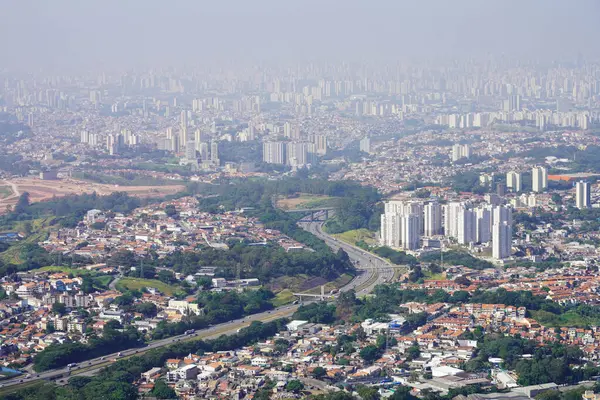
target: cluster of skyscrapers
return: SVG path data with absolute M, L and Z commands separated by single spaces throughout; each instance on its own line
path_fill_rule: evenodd
M 589 129 L 590 125 L 600 121 L 600 117 L 595 113 L 587 111 L 572 111 L 564 112 L 548 110 L 522 111 L 512 111 L 506 111 L 454 114 L 446 114 L 437 116 L 434 121 L 437 125 L 447 126 L 452 129 L 484 128 L 498 122 L 505 123 L 511 123 L 515 122 L 524 123 L 536 127 L 541 131 L 545 131 L 552 127 L 568 127 L 579 128 L 585 130 Z
M 310 135 L 308 138 L 309 141 L 267 141 L 263 142 L 263 162 L 273 164 L 283 164 L 295 167 L 301 167 L 315 163 L 319 155 L 325 155 L 327 152 L 327 140 L 326 136 L 320 135 Z
M 512 229 L 512 208 L 507 206 L 484 204 L 474 207 L 470 203 L 460 202 L 454 202 L 443 205 L 437 202 L 397 201 L 387 201 L 385 205 L 385 211 L 381 218 L 380 240 L 382 245 L 407 250 L 416 250 L 420 248 L 420 240 L 422 236 L 429 238 L 442 235 L 446 237 L 455 239 L 459 244 L 468 245 L 475 243 L 491 243 L 493 257 L 497 259 L 504 259 L 510 257 L 511 251 Z
M 454 144 L 452 148 L 452 153 L 451 157 L 453 162 L 460 161 L 458 160 L 465 159 L 469 159 L 471 156 L 471 149 L 469 145 L 467 144 Z
M 80 142 L 88 145 L 94 147 L 101 145 L 102 141 L 104 140 L 106 145 L 106 149 L 110 155 L 117 154 L 122 149 L 127 146 L 127 147 L 136 146 L 139 142 L 139 136 L 131 132 L 131 130 L 126 129 L 122 129 L 119 134 L 109 134 L 104 136 L 90 132 L 86 130 L 82 130 L 80 134 Z

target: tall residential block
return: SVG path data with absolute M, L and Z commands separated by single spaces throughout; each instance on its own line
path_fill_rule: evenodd
M 576 183 L 576 207 L 580 209 L 589 208 L 591 205 L 591 187 L 590 182 L 580 181 Z
M 500 223 L 494 223 L 492 231 L 492 255 L 494 259 L 501 260 L 510 257 L 511 253 L 512 233 L 512 229 L 510 225 L 505 222 Z
M 542 193 L 547 189 L 548 185 L 548 176 L 547 169 L 541 166 L 537 166 L 532 169 L 532 190 L 537 193 Z
M 521 174 L 517 172 L 512 171 L 507 173 L 506 177 L 507 187 L 511 189 L 513 192 L 517 193 L 522 191 L 522 185 Z

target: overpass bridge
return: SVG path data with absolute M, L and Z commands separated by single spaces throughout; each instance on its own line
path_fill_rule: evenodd
M 306 208 L 302 209 L 282 210 L 288 213 L 299 213 L 308 214 L 299 221 L 300 222 L 326 221 L 330 216 L 336 208 L 334 207 L 321 207 L 319 208 Z
M 317 299 L 321 301 L 323 301 L 327 299 L 330 300 L 335 299 L 337 296 L 338 290 L 334 290 L 327 294 L 325 292 L 325 287 L 323 284 L 320 288 L 320 294 L 308 293 L 293 293 L 294 296 L 298 298 L 301 303 L 304 299 Z

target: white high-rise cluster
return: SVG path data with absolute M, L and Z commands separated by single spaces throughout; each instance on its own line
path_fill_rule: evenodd
M 469 145 L 467 144 L 455 144 L 452 148 L 452 161 L 455 162 L 459 160 L 464 158 L 469 159 L 471 156 L 471 149 Z
M 385 211 L 381 218 L 381 241 L 383 245 L 408 250 L 416 250 L 419 246 L 419 240 L 424 228 L 423 207 L 423 203 L 414 202 L 390 201 L 385 204 Z
M 512 208 L 507 206 L 484 204 L 473 208 L 469 203 L 461 202 L 452 202 L 443 206 L 436 202 L 423 203 L 417 202 L 390 201 L 385 203 L 385 212 L 381 217 L 381 229 L 380 236 L 382 245 L 409 250 L 414 250 L 418 248 L 420 235 L 429 236 L 442 235 L 456 239 L 459 244 L 467 245 L 473 243 L 491 243 L 494 257 L 500 259 L 509 257 L 512 234 Z

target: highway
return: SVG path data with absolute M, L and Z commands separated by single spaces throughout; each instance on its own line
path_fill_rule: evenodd
M 279 308 L 214 326 L 194 333 L 190 335 L 181 335 L 149 342 L 147 346 L 130 349 L 82 362 L 72 369 L 65 367 L 38 373 L 33 373 L 7 380 L 0 383 L 0 394 L 5 394 L 7 387 L 15 386 L 14 390 L 21 386 L 29 385 L 40 380 L 53 380 L 63 383 L 71 376 L 80 375 L 93 375 L 119 358 L 142 354 L 151 349 L 167 346 L 182 341 L 187 341 L 197 339 L 208 339 L 215 338 L 223 334 L 228 335 L 236 333 L 239 329 L 247 326 L 253 321 L 266 322 L 280 318 L 291 316 L 297 309 L 299 305 L 288 305 Z M 363 271 L 339 291 L 355 290 L 360 295 L 369 294 L 376 285 L 391 281 L 394 274 L 394 268 L 386 260 L 331 237 L 322 231 L 323 222 L 300 222 L 300 226 L 323 240 L 335 251 L 341 247 L 346 251 L 358 270 Z
M 289 305 L 272 310 L 231 321 L 198 331 L 190 335 L 179 335 L 160 340 L 149 342 L 146 347 L 142 347 L 124 350 L 119 353 L 115 353 L 82 362 L 72 369 L 66 367 L 47 371 L 39 373 L 33 373 L 29 374 L 1 382 L 0 387 L 3 389 L 10 386 L 31 383 L 40 380 L 61 380 L 69 376 L 80 375 L 92 375 L 96 372 L 112 363 L 117 359 L 129 356 L 141 354 L 151 349 L 167 346 L 182 341 L 188 341 L 194 339 L 210 339 L 218 337 L 224 334 L 228 335 L 236 333 L 238 330 L 247 326 L 254 321 L 268 322 L 280 318 L 291 316 L 297 309 L 299 305 Z
M 399 268 L 391 265 L 387 260 L 337 239 L 327 234 L 322 230 L 323 222 L 319 221 L 313 222 L 300 222 L 299 225 L 304 229 L 310 232 L 324 241 L 330 247 L 336 252 L 340 247 L 348 254 L 358 270 L 364 272 L 360 274 L 346 286 L 340 289 L 340 291 L 354 290 L 361 295 L 370 293 L 376 285 L 392 281 L 394 274 L 394 270 Z

